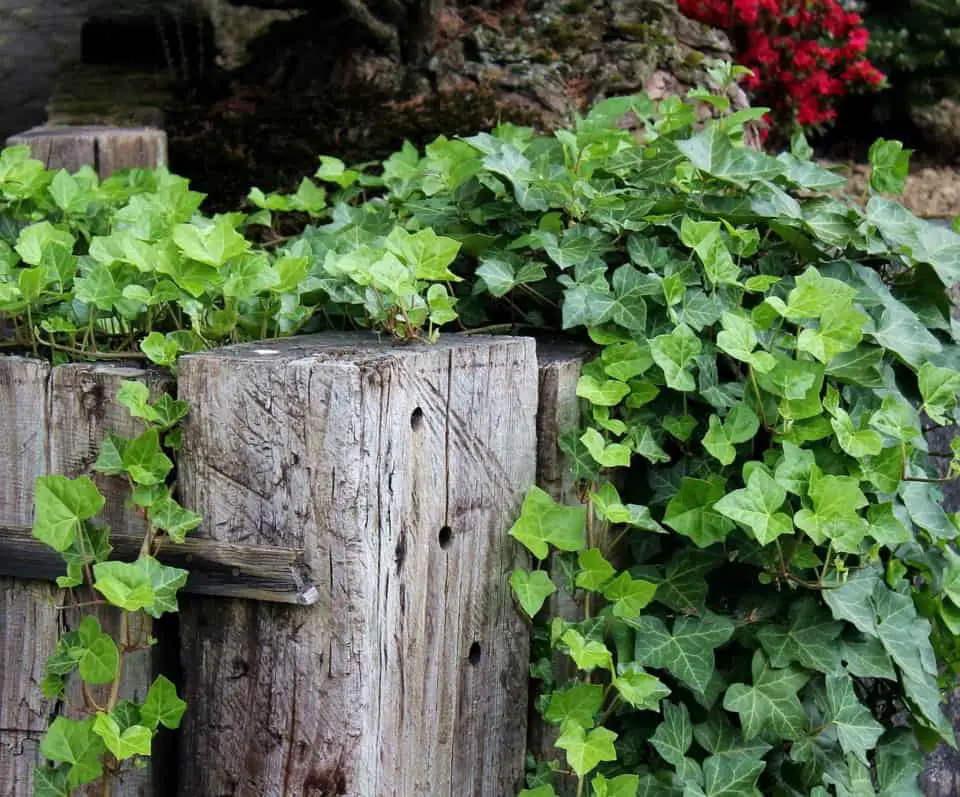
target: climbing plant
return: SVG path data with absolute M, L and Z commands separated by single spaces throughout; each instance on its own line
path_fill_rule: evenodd
M 694 90 L 687 99 L 611 99 L 552 136 L 509 125 L 462 139 L 438 138 L 422 152 L 409 145 L 375 167 L 351 168 L 328 156 L 292 196 L 251 190 L 247 212 L 206 218 L 185 181 L 166 172 L 133 172 L 99 183 L 92 174 L 49 173 L 15 149 L 0 157 L 0 309 L 12 346 L 62 357 L 144 356 L 169 367 L 182 352 L 227 341 L 329 328 L 370 327 L 412 342 L 477 331 L 565 332 L 595 347 L 578 383 L 584 424 L 562 442 L 580 497 L 564 503 L 533 487 L 510 534 L 531 553 L 533 564 L 510 577 L 519 606 L 533 621 L 538 710 L 556 729 L 556 755 L 530 764 L 525 797 L 656 795 L 683 797 L 916 795 L 922 750 L 954 735 L 941 710 L 941 695 L 960 667 L 960 557 L 951 549 L 958 525 L 940 506 L 940 480 L 960 473 L 960 445 L 930 451 L 925 432 L 956 421 L 960 363 L 946 289 L 960 280 L 960 236 L 917 219 L 885 195 L 902 186 L 905 154 L 896 142 L 879 141 L 873 150 L 872 194 L 863 205 L 831 196 L 846 180 L 816 165 L 802 136 L 777 157 L 743 147 L 743 128 L 766 110 L 731 112 L 725 99 Z M 108 444 L 103 455 L 148 493 L 123 455 L 135 444 Z M 92 494 L 65 524 L 80 530 L 99 509 Z M 152 727 L 142 708 L 114 720 L 118 728 Z M 568 592 L 577 611 L 552 616 L 553 594 Z M 705 103 L 721 116 L 698 126 Z

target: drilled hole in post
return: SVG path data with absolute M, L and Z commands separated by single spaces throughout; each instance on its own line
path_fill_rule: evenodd
M 469 650 L 468 659 L 471 665 L 474 666 L 478 665 L 481 657 L 481 647 L 479 643 L 475 641 L 472 644 Z
M 448 526 L 443 526 L 438 533 L 438 543 L 442 549 L 446 549 L 450 544 L 452 540 L 452 529 Z
M 416 407 L 413 411 L 410 418 L 411 428 L 415 430 L 419 428 L 422 424 L 423 420 L 423 411 L 420 407 Z

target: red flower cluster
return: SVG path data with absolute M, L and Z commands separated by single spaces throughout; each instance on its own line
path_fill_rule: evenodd
M 686 16 L 726 31 L 734 42 L 738 62 L 754 72 L 743 81 L 757 103 L 772 108 L 768 124 L 788 133 L 794 123 L 806 128 L 821 125 L 836 118 L 836 101 L 850 91 L 880 86 L 886 79 L 864 56 L 870 36 L 858 14 L 846 12 L 837 0 L 678 0 L 680 9 Z

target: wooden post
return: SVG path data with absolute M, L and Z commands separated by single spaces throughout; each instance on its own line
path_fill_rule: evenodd
M 86 126 L 52 127 L 41 126 L 10 137 L 6 141 L 8 146 L 28 145 L 34 158 L 43 161 L 48 168 L 63 168 L 73 172 L 85 165 L 91 165 L 103 179 L 108 177 L 116 170 L 136 167 L 149 168 L 167 164 L 167 141 L 165 131 L 149 127 L 123 128 L 104 126 Z
M 144 520 L 129 502 L 130 490 L 126 479 L 97 475 L 91 468 L 98 456 L 101 443 L 108 433 L 132 437 L 143 431 L 144 425 L 114 400 L 123 380 L 141 381 L 149 386 L 154 397 L 173 388 L 172 379 L 162 371 L 103 364 L 71 364 L 53 368 L 50 382 L 49 461 L 50 472 L 73 478 L 90 474 L 107 500 L 101 518 L 113 530 L 133 534 L 146 532 Z M 125 656 L 121 682 L 121 696 L 142 703 L 153 680 L 154 670 L 150 649 Z M 162 773 L 165 762 L 152 759 L 150 766 L 140 769 L 128 769 L 112 790 L 113 797 L 145 797 L 153 794 L 152 782 L 164 778 L 151 776 L 151 770 Z M 116 638 L 120 628 L 120 612 L 108 607 L 95 610 L 89 608 L 64 612 L 60 622 L 63 630 L 74 629 L 84 615 L 96 615 L 105 631 Z M 79 681 L 72 678 L 68 685 L 65 713 L 75 718 L 82 716 L 77 709 L 83 704 Z M 152 631 L 151 618 L 142 613 L 133 616 L 129 631 L 130 638 L 147 641 Z M 92 689 L 102 705 L 106 702 L 106 687 Z M 101 797 L 97 786 L 88 792 L 91 797 Z
M 396 345 L 371 336 L 335 334 L 237 346 L 180 359 L 179 395 L 191 404 L 180 460 L 181 500 L 206 517 L 201 533 L 217 539 L 230 532 L 238 541 L 303 548 L 322 595 L 312 607 L 299 607 L 209 598 L 183 598 L 180 618 L 187 707 L 180 748 L 195 765 L 180 770 L 179 795 L 409 797 L 513 794 L 522 782 L 526 732 L 528 633 L 509 593 L 508 576 L 524 556 L 506 534 L 535 475 L 536 355 L 532 340 L 448 336 L 435 345 Z
M 54 706 L 42 698 L 39 686 L 46 657 L 52 651 L 58 636 L 58 619 L 55 607 L 55 588 L 48 583 L 0 578 L 0 747 L 0 794 L 4 797 L 27 797 L 32 794 L 33 771 L 39 760 L 39 744 Z M 32 525 L 34 509 L 34 479 L 47 471 L 47 388 L 51 367 L 44 362 L 18 357 L 0 357 L 0 525 Z
M 571 463 L 559 446 L 560 440 L 565 433 L 576 429 L 580 423 L 580 400 L 576 395 L 576 387 L 582 367 L 589 358 L 589 352 L 584 347 L 571 344 L 554 344 L 538 346 L 539 380 L 539 397 L 537 421 L 537 484 L 556 501 L 569 504 L 579 504 Z M 562 753 L 553 746 L 559 732 L 557 728 L 545 722 L 531 701 L 528 744 L 539 760 L 562 759 Z M 582 609 L 565 592 L 557 591 L 548 601 L 546 610 L 552 616 L 559 616 L 574 621 L 583 620 Z M 574 674 L 576 669 L 567 656 L 558 655 L 553 658 L 553 670 L 560 682 Z M 559 567 L 551 565 L 551 575 L 558 584 L 562 577 Z M 567 794 L 561 789 L 560 795 Z

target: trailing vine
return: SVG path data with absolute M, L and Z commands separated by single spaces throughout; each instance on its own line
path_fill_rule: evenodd
M 111 559 L 110 527 L 94 522 L 106 500 L 89 476 L 70 479 L 56 474 L 37 478 L 33 535 L 59 553 L 66 563 L 66 574 L 56 580 L 70 598 L 62 608 L 80 616 L 73 629 L 61 636 L 46 663 L 41 688 L 46 698 L 69 702 L 68 687 L 71 679 L 79 679 L 80 706 L 69 706 L 72 716 L 56 715 L 44 737 L 39 752 L 49 763 L 35 770 L 33 791 L 37 797 L 68 795 L 76 787 L 98 782 L 107 796 L 119 775 L 151 754 L 152 742 L 160 726 L 176 730 L 187 705 L 178 696 L 175 685 L 162 674 L 155 679 L 142 703 L 126 699 L 120 692 L 126 658 L 155 644 L 142 614 L 155 618 L 177 610 L 177 593 L 186 583 L 188 571 L 162 564 L 154 557 L 165 542 L 181 543 L 202 517 L 181 507 L 172 496 L 168 479 L 175 465 L 163 450 L 178 447 L 178 423 L 187 415 L 187 404 L 164 394 L 150 403 L 148 387 L 139 382 L 123 382 L 116 399 L 135 417 L 143 420 L 146 429 L 131 440 L 110 434 L 103 443 L 93 470 L 105 475 L 126 477 L 133 502 L 145 519 L 145 531 L 139 555 L 133 563 Z M 116 638 L 102 629 L 100 618 L 90 607 L 113 607 L 120 611 Z
M 16 149 L 0 155 L 0 313 L 9 347 L 66 359 L 140 356 L 171 367 L 179 354 L 225 342 L 331 328 L 373 328 L 407 340 L 432 340 L 441 331 L 505 330 L 579 336 L 595 347 L 577 385 L 584 425 L 562 441 L 582 500 L 569 506 L 532 487 L 511 535 L 531 552 L 534 564 L 510 577 L 519 605 L 533 621 L 538 710 L 556 730 L 556 754 L 530 764 L 524 797 L 572 794 L 605 797 L 844 797 L 917 795 L 923 751 L 941 740 L 956 743 L 940 702 L 960 667 L 960 557 L 952 550 L 958 523 L 940 507 L 940 483 L 960 472 L 960 444 L 931 452 L 924 433 L 957 420 L 960 357 L 946 289 L 960 281 L 960 235 L 917 219 L 884 194 L 902 188 L 906 152 L 894 141 L 873 148 L 872 193 L 863 205 L 834 197 L 846 179 L 816 165 L 802 135 L 776 157 L 743 147 L 743 126 L 762 117 L 764 108 L 730 113 L 727 99 L 696 90 L 684 99 L 616 98 L 551 136 L 510 125 L 463 139 L 438 138 L 422 153 L 409 144 L 379 165 L 351 168 L 329 156 L 292 196 L 251 190 L 249 212 L 206 217 L 186 181 L 165 171 L 133 171 L 99 183 L 91 171 L 51 173 Z M 38 492 L 38 532 L 68 552 L 69 582 L 104 587 L 93 518 L 101 507 L 89 485 L 49 478 Z M 107 441 L 99 465 L 127 473 L 154 529 L 176 537 L 157 517 L 170 499 L 160 444 L 182 410 L 134 399 L 128 386 L 123 398 L 149 425 L 137 442 Z M 90 705 L 83 736 L 109 766 L 126 732 L 144 746 L 157 711 L 107 699 Z M 58 717 L 43 746 L 57 773 L 74 773 L 74 745 L 54 745 L 68 726 Z M 136 594 L 144 609 L 153 565 L 133 563 L 108 593 Z M 83 661 L 89 646 L 108 647 L 90 622 L 54 658 Z M 544 607 L 558 590 L 571 596 L 580 616 L 549 617 Z M 553 672 L 558 654 L 571 662 L 575 678 Z M 721 117 L 697 126 L 704 103 Z M 730 67 L 714 69 L 722 84 L 736 77 Z

